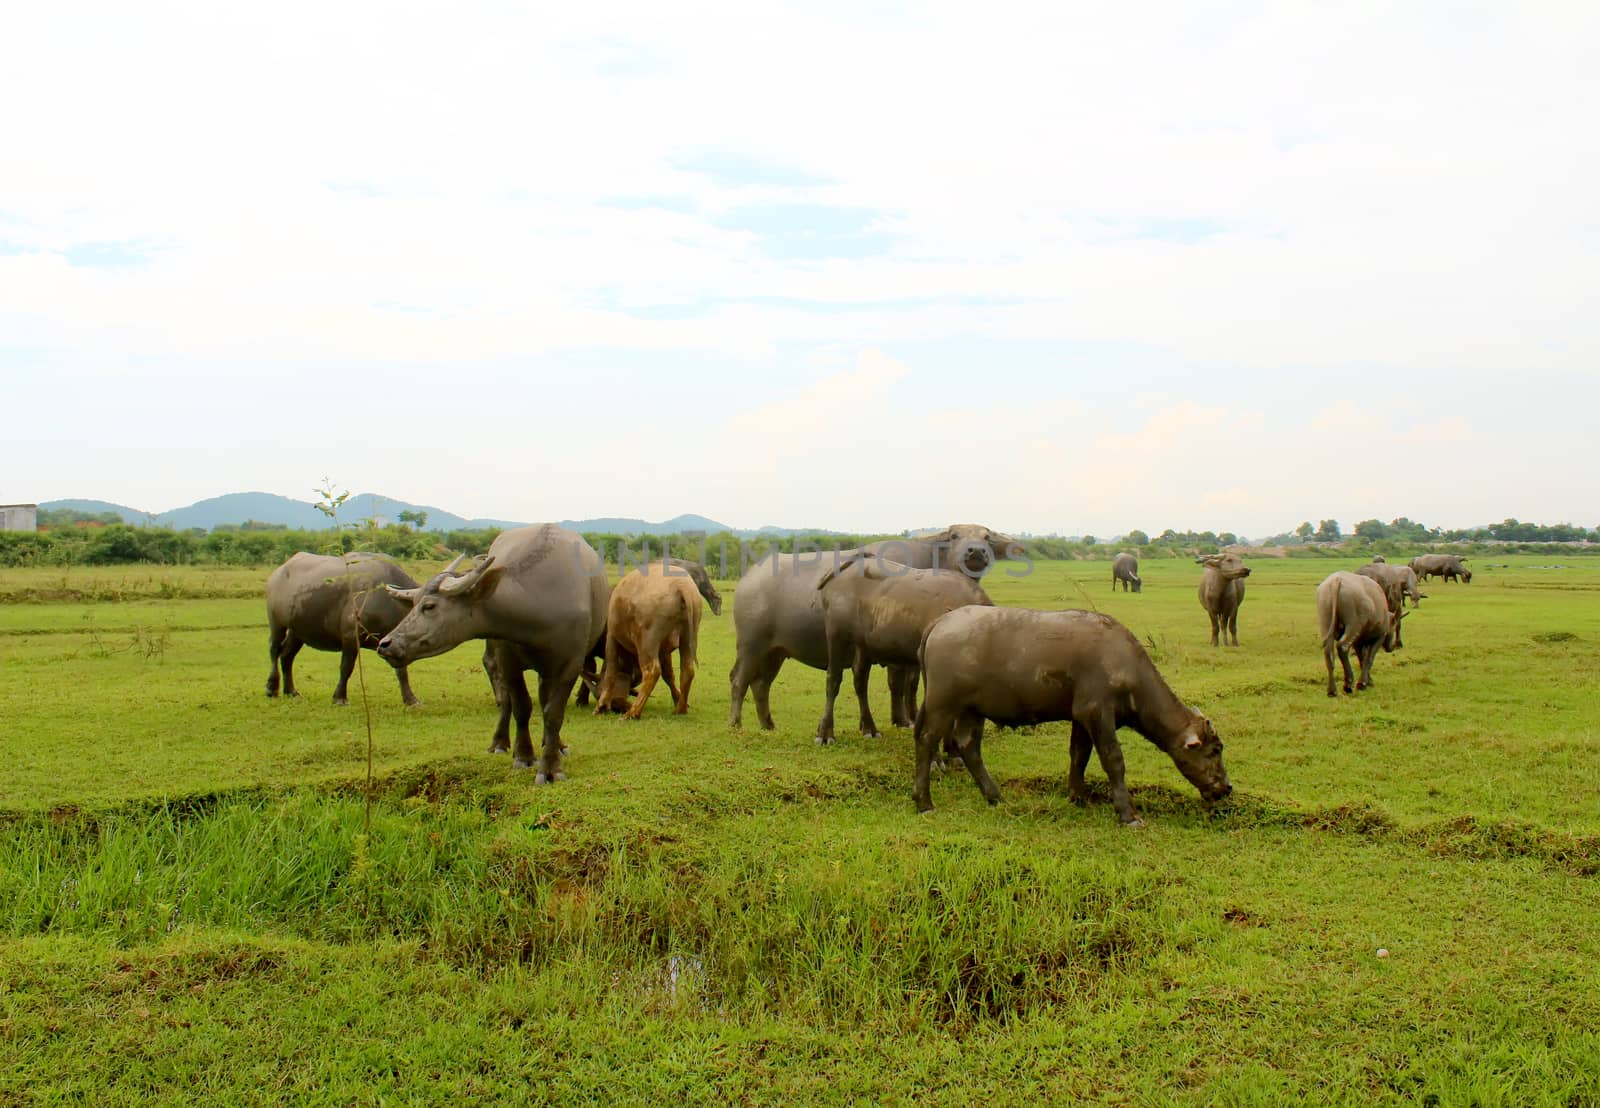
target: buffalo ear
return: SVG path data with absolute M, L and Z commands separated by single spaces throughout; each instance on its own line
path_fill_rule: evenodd
M 1203 745 L 1203 740 L 1199 735 L 1192 733 L 1186 738 L 1184 745 L 1186 749 L 1191 749 L 1197 748 Z
M 409 607 L 413 606 L 420 588 L 400 588 L 391 584 L 386 584 L 385 588 L 389 595 L 399 602 Z

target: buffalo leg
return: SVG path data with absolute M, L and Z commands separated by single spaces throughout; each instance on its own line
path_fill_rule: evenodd
M 683 715 L 687 714 L 690 689 L 697 673 L 697 629 L 692 626 L 681 638 L 679 646 L 679 657 L 681 680 L 681 686 L 674 707 L 675 714 Z
M 283 695 L 289 697 L 299 696 L 293 678 L 293 667 L 295 659 L 304 644 L 290 629 L 285 635 L 283 647 L 280 654 L 280 663 L 282 671 Z
M 675 679 L 675 675 L 670 648 L 664 645 L 659 652 L 659 660 L 662 681 L 666 684 L 675 706 L 681 701 L 681 694 L 679 686 Z
M 891 701 L 891 723 L 897 727 L 912 727 L 914 723 L 916 686 L 918 671 L 915 667 L 905 666 L 890 666 L 887 670 Z
M 1227 619 L 1228 627 L 1228 632 L 1231 637 L 1231 645 L 1236 647 L 1239 646 L 1237 632 L 1237 606 L 1228 615 Z
M 1120 821 L 1131 827 L 1144 826 L 1132 805 L 1129 790 L 1126 782 L 1124 756 L 1116 735 L 1114 720 L 1101 715 L 1085 724 L 1091 736 L 1100 762 L 1110 782 L 1113 803 Z
M 554 677 L 548 677 L 542 672 L 539 678 L 539 691 L 541 711 L 543 719 L 543 750 L 536 784 L 546 784 L 565 779 L 560 764 L 564 750 L 560 734 L 567 703 L 581 671 L 581 660 L 565 668 Z
M 1337 644 L 1338 655 L 1343 671 L 1343 691 L 1347 694 L 1353 693 L 1353 675 L 1349 657 L 1349 645 L 1341 639 Z
M 985 721 L 981 715 L 969 712 L 959 718 L 954 729 L 960 755 L 977 787 L 990 805 L 999 804 L 1001 797 L 1000 791 L 987 770 L 981 756 L 982 735 Z
M 752 690 L 760 726 L 764 730 L 774 730 L 776 726 L 770 708 L 769 698 L 771 688 L 785 661 L 784 654 L 775 653 L 763 661 L 762 668 L 755 681 Z
M 510 726 L 512 714 L 512 700 L 505 674 L 505 668 L 495 654 L 495 644 L 491 641 L 486 644 L 482 661 L 498 709 L 498 717 L 488 752 L 492 754 L 509 752 L 510 748 Z
M 645 705 L 662 675 L 662 669 L 660 661 L 660 644 L 647 641 L 640 644 L 638 655 L 642 675 L 639 692 L 632 705 L 624 714 L 623 719 L 636 720 L 640 718 Z
M 871 664 L 867 659 L 864 651 L 858 648 L 852 666 L 853 685 L 857 697 L 860 715 L 860 730 L 863 736 L 869 738 L 882 738 L 871 713 L 869 691 Z
M 1324 641 L 1324 654 L 1327 672 L 1327 696 L 1337 698 L 1335 683 L 1334 668 L 1335 648 L 1335 640 L 1330 637 Z
M 1218 645 L 1219 620 L 1217 613 L 1208 611 L 1211 625 L 1211 645 L 1214 647 Z
M 266 696 L 275 697 L 279 696 L 280 683 L 279 666 L 281 654 L 287 634 L 287 629 L 274 622 L 269 622 L 269 651 L 270 665 L 269 676 L 266 683 Z
M 535 762 L 531 740 L 530 726 L 533 704 L 527 685 L 524 672 L 517 667 L 510 667 L 503 674 L 512 713 L 515 719 L 516 733 L 512 747 L 513 765 L 517 768 L 531 768 Z
M 742 711 L 744 699 L 752 677 L 746 673 L 746 662 L 741 656 L 737 658 L 730 672 L 730 705 L 729 728 L 742 729 Z
M 421 702 L 415 695 L 410 685 L 407 665 L 396 667 L 396 674 L 404 705 L 408 707 L 414 707 L 419 706 Z
M 830 646 L 830 655 L 825 684 L 825 712 L 819 721 L 815 742 L 820 745 L 828 745 L 834 742 L 834 725 L 835 703 L 842 680 L 843 668 L 842 651 L 834 651 Z
M 348 682 L 355 669 L 357 662 L 358 647 L 347 645 L 341 652 L 339 676 L 339 681 L 333 694 L 332 703 L 337 706 L 345 706 L 348 702 Z
M 914 732 L 915 748 L 913 784 L 913 800 L 918 812 L 926 812 L 932 809 L 929 777 L 935 746 L 950 736 L 954 721 L 944 712 L 932 709 L 926 703 L 916 719 Z
M 1088 802 L 1088 798 L 1084 776 L 1094 745 L 1087 729 L 1075 719 L 1071 726 L 1069 780 L 1068 778 L 1068 796 L 1072 803 L 1083 806 Z
M 1360 674 L 1357 686 L 1358 689 L 1367 689 L 1373 687 L 1373 681 L 1371 675 L 1371 667 L 1378 647 L 1378 643 L 1374 642 L 1357 648 L 1357 655 L 1360 666 Z

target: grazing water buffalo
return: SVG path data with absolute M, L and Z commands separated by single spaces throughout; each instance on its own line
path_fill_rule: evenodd
M 673 696 L 675 714 L 687 714 L 689 692 L 697 669 L 697 642 L 703 600 L 688 576 L 664 576 L 662 566 L 653 564 L 624 575 L 612 591 L 607 613 L 605 666 L 596 695 L 596 715 L 609 710 L 622 711 L 626 719 L 639 719 L 657 681 L 664 678 Z M 627 695 L 635 677 L 632 660 L 636 658 L 640 684 L 637 700 L 630 706 Z M 675 684 L 670 653 L 678 649 L 681 686 Z
M 736 661 L 730 673 L 731 698 L 730 727 L 741 727 L 745 691 L 753 693 L 762 729 L 775 727 L 769 707 L 770 688 L 785 660 L 792 657 L 815 669 L 828 668 L 827 640 L 817 582 L 853 551 L 769 555 L 744 573 L 735 592 Z M 963 524 L 914 540 L 892 540 L 868 545 L 864 550 L 919 568 L 958 563 L 970 576 L 981 576 L 997 558 L 1022 550 L 1014 539 L 980 525 Z M 893 722 L 909 726 L 915 697 L 915 669 L 890 669 Z
M 1441 576 L 1446 583 L 1459 578 L 1465 583 L 1470 583 L 1472 574 L 1462 563 L 1467 559 L 1453 554 L 1426 554 L 1411 559 L 1409 565 L 1419 579 L 1426 580 L 1433 576 Z
M 340 557 L 298 552 L 271 573 L 266 583 L 271 669 L 265 688 L 268 698 L 279 695 L 281 666 L 283 695 L 298 696 L 293 679 L 293 661 L 303 645 L 341 653 L 340 677 L 332 698 L 335 705 L 347 705 L 348 680 L 355 668 L 360 647 L 372 649 L 407 615 L 407 608 L 388 594 L 386 584 L 411 589 L 417 584 L 396 564 L 378 554 L 359 552 Z M 405 705 L 419 704 L 411 689 L 406 665 L 394 666 Z
M 930 628 L 920 649 L 926 696 L 917 723 L 913 797 L 919 811 L 930 811 L 929 772 L 936 744 L 953 740 L 975 782 L 991 805 L 1001 797 L 980 756 L 985 720 L 1008 726 L 1071 719 L 1069 796 L 1076 804 L 1087 802 L 1083 774 L 1093 749 L 1110 781 L 1116 814 L 1125 825 L 1141 825 L 1129 795 L 1117 728 L 1131 727 L 1165 752 L 1208 802 L 1220 800 L 1232 791 L 1222 760 L 1222 745 L 1210 720 L 1182 703 L 1171 691 L 1138 641 L 1116 620 L 1095 612 L 966 607 L 939 618 Z
M 417 588 L 388 590 L 411 607 L 410 613 L 379 643 L 379 655 L 399 664 L 444 653 L 470 638 L 488 639 L 499 678 L 506 684 L 518 728 L 512 758 L 519 768 L 535 764 L 529 726 L 533 705 L 523 673 L 532 668 L 539 674 L 538 696 L 543 725 L 543 743 L 536 780 L 540 784 L 562 779 L 560 732 L 567 702 L 591 647 L 603 630 L 610 591 L 601 559 L 581 536 L 548 523 L 503 531 L 469 572 L 457 575 L 450 569 Z M 498 727 L 491 752 L 506 749 L 508 736 Z
M 1112 588 L 1115 592 L 1117 584 L 1121 582 L 1125 592 L 1131 589 L 1135 593 L 1141 592 L 1142 582 L 1138 572 L 1138 561 L 1136 555 L 1123 551 L 1115 556 L 1112 566 Z
M 826 571 L 815 586 L 821 595 L 828 652 L 825 710 L 815 739 L 820 745 L 834 742 L 834 706 L 847 662 L 852 670 L 863 735 L 881 737 L 871 714 L 868 695 L 868 678 L 872 664 L 910 667 L 919 665 L 918 652 L 925 629 L 946 612 L 968 605 L 992 606 L 992 601 L 977 582 L 963 573 L 945 569 L 915 569 L 879 556 L 859 553 L 841 561 L 840 569 Z
M 1335 698 L 1334 657 L 1336 650 L 1343 668 L 1345 693 L 1352 693 L 1352 674 L 1348 651 L 1356 649 L 1360 672 L 1355 689 L 1372 688 L 1371 665 L 1379 645 L 1389 653 L 1399 646 L 1399 626 L 1405 616 L 1404 608 L 1392 609 L 1383 587 L 1369 577 L 1346 571 L 1335 571 L 1317 587 L 1316 597 L 1319 627 L 1328 676 L 1327 694 Z
M 686 574 L 714 615 L 721 615 L 722 599 L 702 563 L 676 558 L 667 558 L 665 563 L 673 568 L 674 572 L 667 575 L 672 576 L 679 570 Z M 586 706 L 589 702 L 591 690 L 598 686 L 600 665 L 585 666 L 578 688 L 576 703 L 580 706 Z M 594 663 L 603 661 L 606 648 L 606 638 L 603 631 L 592 648 L 588 660 Z M 497 703 L 503 703 L 503 691 L 498 686 L 495 690 Z M 487 671 L 489 665 L 488 652 L 486 650 L 485 665 Z M 632 661 L 624 650 L 624 663 Z M 661 563 L 657 561 L 648 564 L 659 567 Z M 637 680 L 638 671 L 635 661 L 634 673 Z
M 1195 558 L 1204 568 L 1198 589 L 1199 600 L 1209 615 L 1211 626 L 1211 645 L 1218 645 L 1220 628 L 1224 643 L 1231 633 L 1233 646 L 1238 646 L 1237 631 L 1237 614 L 1245 593 L 1244 578 L 1250 575 L 1251 569 L 1245 566 L 1237 553 L 1229 552 Z
M 1416 573 L 1409 566 L 1393 565 L 1375 562 L 1358 568 L 1355 572 L 1375 580 L 1385 589 L 1386 593 L 1397 592 L 1402 599 L 1409 599 L 1413 607 L 1417 607 L 1426 595 L 1420 592 Z
M 1393 566 L 1385 564 L 1370 564 L 1357 568 L 1356 573 L 1377 583 L 1383 590 L 1389 612 L 1401 612 L 1408 595 L 1412 600 L 1414 607 L 1420 605 L 1420 599 L 1426 597 L 1418 589 L 1415 575 L 1408 566 Z M 1394 649 L 1404 648 L 1398 621 L 1395 626 Z

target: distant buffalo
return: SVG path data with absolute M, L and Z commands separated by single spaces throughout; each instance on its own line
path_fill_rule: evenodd
M 1211 627 L 1211 645 L 1218 646 L 1220 630 L 1224 643 L 1231 633 L 1233 646 L 1238 646 L 1237 629 L 1237 614 L 1245 593 L 1244 578 L 1250 575 L 1251 568 L 1244 566 L 1238 553 L 1228 552 L 1195 558 L 1204 568 L 1198 590 L 1199 600 L 1209 616 Z
M 1122 584 L 1124 591 L 1141 592 L 1142 582 L 1138 572 L 1138 560 L 1136 555 L 1123 551 L 1115 556 L 1112 566 L 1112 587 L 1114 592 L 1118 583 Z
M 1451 554 L 1426 554 L 1411 559 L 1410 566 L 1420 580 L 1426 580 L 1433 576 L 1441 576 L 1447 583 L 1458 578 L 1464 583 L 1470 583 L 1473 574 L 1463 564 L 1466 558 Z

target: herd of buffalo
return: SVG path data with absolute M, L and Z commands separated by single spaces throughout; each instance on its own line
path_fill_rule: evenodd
M 730 726 L 739 727 L 748 690 L 762 728 L 773 729 L 770 686 L 789 657 L 826 673 L 826 695 L 815 741 L 833 742 L 835 701 L 846 669 L 850 669 L 864 736 L 879 736 L 867 693 L 871 667 L 887 668 L 893 724 L 915 728 L 914 802 L 930 810 L 929 775 L 936 753 L 961 760 L 990 804 L 1001 796 L 981 757 L 984 727 L 1071 721 L 1069 797 L 1085 803 L 1084 770 L 1093 751 L 1107 774 L 1119 820 L 1135 825 L 1117 729 L 1133 728 L 1166 753 L 1208 802 L 1231 792 L 1214 724 L 1174 695 L 1137 639 L 1118 621 L 1096 612 L 997 608 L 980 584 L 995 562 L 1021 552 L 1016 540 L 980 525 L 954 525 L 936 534 L 833 552 L 773 553 L 744 572 L 735 595 L 736 658 L 731 674 Z M 577 702 L 638 719 L 658 682 L 666 682 L 676 714 L 688 711 L 703 605 L 720 615 L 721 598 L 701 564 L 669 558 L 634 568 L 611 586 L 602 557 L 579 535 L 548 524 L 507 530 L 463 572 L 462 557 L 421 585 L 382 555 L 297 553 L 270 575 L 266 586 L 272 666 L 266 694 L 294 696 L 293 662 L 302 645 L 342 653 L 334 703 L 344 704 L 359 648 L 374 648 L 396 671 L 404 703 L 415 706 L 407 666 L 473 639 L 485 640 L 484 664 L 500 712 L 490 751 L 510 751 L 517 767 L 536 767 L 539 784 L 562 779 L 561 726 L 575 686 L 582 683 Z M 1333 572 L 1317 589 L 1316 600 L 1330 695 L 1335 697 L 1334 656 L 1343 664 L 1345 692 L 1352 691 L 1351 651 L 1361 672 L 1354 688 L 1370 687 L 1373 655 L 1398 648 L 1406 601 L 1420 602 L 1419 581 L 1433 576 L 1470 582 L 1471 574 L 1457 556 L 1430 554 L 1397 567 L 1379 557 L 1356 572 Z M 1198 595 L 1211 621 L 1211 643 L 1238 645 L 1237 619 L 1250 570 L 1233 551 L 1203 557 Z M 1141 591 L 1137 557 L 1124 552 L 1112 564 L 1112 588 Z M 543 746 L 535 759 L 527 670 L 535 670 Z

